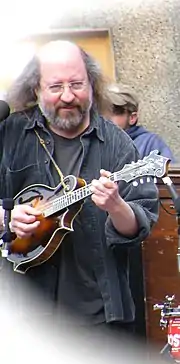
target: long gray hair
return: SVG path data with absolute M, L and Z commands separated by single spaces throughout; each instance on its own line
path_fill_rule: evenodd
M 40 62 L 38 57 L 34 56 L 25 67 L 20 75 L 13 83 L 7 92 L 6 100 L 9 104 L 12 111 L 21 111 L 27 108 L 36 104 L 37 102 L 36 90 L 40 87 Z M 97 111 L 101 114 L 103 114 L 105 110 L 109 109 L 111 106 L 107 91 L 107 83 L 106 79 L 101 70 L 98 64 L 94 59 L 94 58 L 87 53 L 81 48 L 79 47 L 86 69 L 89 81 L 92 87 L 93 93 L 93 103 L 92 108 Z

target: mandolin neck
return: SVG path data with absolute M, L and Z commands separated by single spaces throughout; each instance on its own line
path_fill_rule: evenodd
M 89 184 L 84 186 L 80 188 L 70 192 L 66 193 L 62 196 L 55 198 L 52 202 L 47 205 L 49 206 L 45 208 L 42 214 L 46 217 L 50 216 L 80 201 L 83 200 L 92 194 L 91 188 L 92 184 L 91 183 Z M 109 178 L 110 180 L 114 182 L 120 180 L 120 179 L 117 174 L 120 172 L 116 172 L 112 174 L 111 174 Z

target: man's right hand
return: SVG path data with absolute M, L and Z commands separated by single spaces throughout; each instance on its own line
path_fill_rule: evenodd
M 11 216 L 10 229 L 10 230 L 16 234 L 18 238 L 23 238 L 31 236 L 36 229 L 39 225 L 40 223 L 41 222 L 36 219 L 41 215 L 41 211 L 39 211 L 35 208 L 28 205 L 18 205 L 13 208 Z

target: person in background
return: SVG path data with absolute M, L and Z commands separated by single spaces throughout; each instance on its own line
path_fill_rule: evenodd
M 161 155 L 171 159 L 171 163 L 175 163 L 175 158 L 171 150 L 160 136 L 148 130 L 143 126 L 139 125 L 138 121 L 139 101 L 135 91 L 128 86 L 121 83 L 113 83 L 108 85 L 108 90 L 109 94 L 112 104 L 112 108 L 109 117 L 115 124 L 119 126 L 126 131 L 126 133 L 130 136 L 137 148 L 141 159 L 148 155 L 153 150 L 157 149 Z

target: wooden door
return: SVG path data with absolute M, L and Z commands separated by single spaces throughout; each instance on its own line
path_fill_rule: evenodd
M 178 270 L 177 258 L 178 246 L 178 238 L 176 213 L 174 209 L 174 205 L 172 201 L 171 196 L 162 181 L 159 181 L 158 187 L 160 194 L 160 199 L 162 206 L 160 206 L 160 213 L 158 221 L 149 237 L 143 242 L 143 258 L 144 280 L 146 303 L 146 332 L 148 341 L 156 344 L 161 349 L 165 344 L 167 340 L 167 327 L 163 331 L 160 325 L 160 311 L 153 309 L 154 305 L 164 303 L 166 295 L 170 296 L 175 295 L 176 300 L 175 303 L 176 308 L 180 303 L 180 273 Z M 179 195 L 180 195 L 180 171 L 171 168 L 168 174 L 172 179 Z

